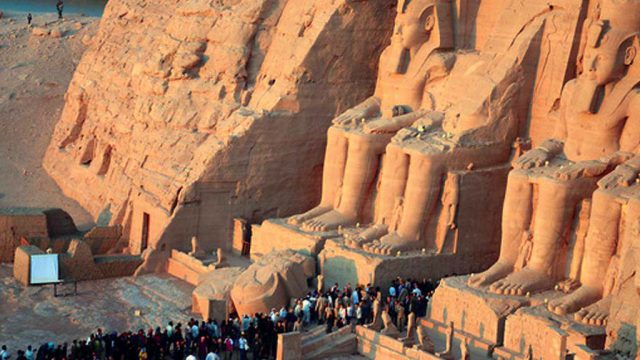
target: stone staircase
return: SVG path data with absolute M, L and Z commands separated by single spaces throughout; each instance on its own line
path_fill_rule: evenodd
M 351 326 L 346 326 L 329 334 L 325 334 L 326 326 L 318 326 L 303 334 L 302 339 L 302 349 L 303 359 L 308 360 L 316 360 L 327 359 L 331 357 L 351 355 L 357 352 L 356 335 L 351 332 Z

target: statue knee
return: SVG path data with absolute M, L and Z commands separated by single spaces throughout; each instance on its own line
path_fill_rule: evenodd
M 552 200 L 556 203 L 564 203 L 574 198 L 577 199 L 579 195 L 575 187 L 573 187 L 570 181 L 560 181 L 553 179 L 543 178 L 539 186 L 539 199 L 545 199 Z
M 334 126 L 333 126 L 328 129 L 327 134 L 327 142 L 329 145 L 333 145 L 345 140 L 345 134 L 343 130 L 338 128 Z
M 349 137 L 349 150 L 350 154 L 357 154 L 362 155 L 375 153 L 375 147 L 373 143 L 369 139 L 359 136 Z

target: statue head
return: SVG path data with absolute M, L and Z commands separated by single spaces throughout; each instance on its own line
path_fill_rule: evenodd
M 398 4 L 396 21 L 394 33 L 394 40 L 400 43 L 406 49 L 413 49 L 427 43 L 432 44 L 433 49 L 442 48 L 453 48 L 453 36 L 452 9 L 451 0 L 400 0 Z
M 603 85 L 617 81 L 626 76 L 638 61 L 640 26 L 640 0 L 601 0 L 595 12 L 597 17 L 588 28 L 587 39 L 583 62 L 584 75 L 595 81 L 599 85 Z

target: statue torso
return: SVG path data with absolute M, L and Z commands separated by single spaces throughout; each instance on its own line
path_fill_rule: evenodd
M 567 136 L 565 140 L 564 153 L 568 160 L 577 161 L 595 160 L 620 150 L 620 138 L 628 116 L 628 105 L 631 97 L 636 95 L 631 88 L 614 91 L 603 99 L 597 111 L 593 113 L 579 105 L 573 107 L 572 104 L 585 104 L 584 94 L 578 82 L 569 97 L 568 108 L 565 113 L 566 130 Z

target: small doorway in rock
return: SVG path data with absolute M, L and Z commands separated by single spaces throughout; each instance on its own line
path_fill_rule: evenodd
M 148 246 L 149 232 L 150 220 L 150 216 L 146 211 L 143 215 L 142 231 L 141 238 L 141 252 L 143 252 Z
M 251 242 L 252 234 L 252 229 L 251 224 L 246 223 L 244 224 L 243 225 L 243 244 L 242 248 L 241 255 L 245 257 L 250 257 Z

